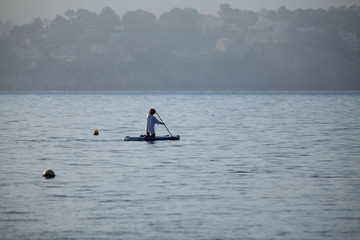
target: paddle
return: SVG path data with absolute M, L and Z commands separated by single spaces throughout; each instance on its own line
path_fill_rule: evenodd
M 163 124 L 169 133 L 172 138 L 174 139 L 173 135 L 171 133 L 164 122 L 163 121 L 159 114 L 158 114 L 156 110 L 156 113 L 160 120 Z

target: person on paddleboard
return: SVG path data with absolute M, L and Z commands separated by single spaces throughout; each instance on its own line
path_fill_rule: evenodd
M 154 116 L 153 116 L 156 112 L 156 110 L 151 108 L 147 116 L 147 122 L 145 132 L 146 130 L 146 135 L 142 135 L 139 137 L 155 137 L 155 124 L 160 124 L 164 125 L 166 124 L 160 121 Z

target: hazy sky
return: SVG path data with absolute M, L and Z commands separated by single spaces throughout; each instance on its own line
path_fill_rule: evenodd
M 138 9 L 142 9 L 151 12 L 158 16 L 162 13 L 170 10 L 175 7 L 183 8 L 188 7 L 197 9 L 201 14 L 207 14 L 216 15 L 220 4 L 226 3 L 230 4 L 233 8 L 245 9 L 254 11 L 258 11 L 262 8 L 269 9 L 277 9 L 283 5 L 292 10 L 299 8 L 307 9 L 308 8 L 327 8 L 330 6 L 339 6 L 343 5 L 347 6 L 356 5 L 360 5 L 360 0 L 0 0 L 0 20 L 10 19 L 17 24 L 29 23 L 37 17 L 52 19 L 57 15 L 62 15 L 68 9 L 78 10 L 80 8 L 84 8 L 99 13 L 104 7 L 108 6 L 121 16 L 128 11 L 133 11 Z

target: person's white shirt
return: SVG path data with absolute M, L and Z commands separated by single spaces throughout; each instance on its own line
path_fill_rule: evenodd
M 155 124 L 162 124 L 157 118 L 150 114 L 148 114 L 147 117 L 147 123 L 146 128 L 145 130 L 151 134 L 155 134 Z

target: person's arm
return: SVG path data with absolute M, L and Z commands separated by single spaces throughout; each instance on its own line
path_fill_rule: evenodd
M 160 121 L 155 117 L 154 118 L 154 122 L 157 124 L 165 124 Z

